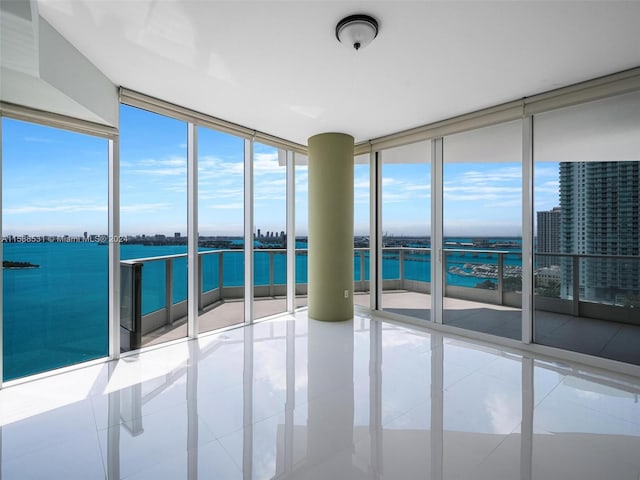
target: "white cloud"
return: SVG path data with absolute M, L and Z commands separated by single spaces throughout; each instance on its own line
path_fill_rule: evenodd
M 177 193 L 182 193 L 186 194 L 187 190 L 187 186 L 185 185 L 180 185 L 177 184 L 173 185 L 169 185 L 165 187 L 165 191 L 167 191 Z
M 275 149 L 274 151 L 266 152 L 255 152 L 254 155 L 254 160 L 257 161 L 261 162 L 274 161 L 278 162 L 278 153 Z
M 383 177 L 382 182 L 382 200 L 384 204 L 404 202 L 413 202 L 417 201 L 422 205 L 426 204 L 425 199 L 431 198 L 429 192 L 431 187 L 428 181 L 420 182 L 415 182 L 413 177 L 405 179 L 394 177 Z M 369 182 L 367 179 L 365 187 L 369 188 Z
M 285 167 L 280 165 L 278 161 L 278 151 L 272 152 L 254 153 L 254 163 L 253 165 L 254 175 L 260 175 L 273 174 L 275 173 L 283 175 L 286 171 Z
M 354 198 L 366 199 L 368 200 L 370 196 L 368 191 L 357 191 L 355 192 L 354 193 Z
M 150 169 L 140 169 L 134 170 L 131 172 L 138 174 L 148 175 L 163 176 L 186 176 L 187 172 L 186 166 L 185 168 L 180 167 L 178 168 L 172 168 Z
M 445 194 L 444 198 L 450 201 L 471 202 L 476 202 L 482 200 L 496 200 L 500 198 L 498 195 L 492 194 L 479 195 L 469 194 Z
M 151 159 L 143 159 L 136 162 L 136 165 L 141 166 L 150 166 L 154 167 L 158 166 L 179 167 L 186 167 L 187 163 L 186 158 L 180 157 L 172 157 L 163 160 Z
M 254 187 L 254 199 L 256 202 L 260 200 L 269 201 L 282 201 L 286 200 L 286 179 L 282 175 L 283 172 L 278 172 L 278 178 L 269 177 L 265 176 L 255 182 Z
M 170 209 L 171 205 L 167 203 L 143 203 L 139 204 L 121 205 L 121 212 L 138 213 L 143 213 L 154 212 L 160 210 L 165 210 Z
M 557 179 L 559 175 L 559 168 L 557 164 L 553 166 L 548 165 L 540 166 L 537 162 L 534 166 L 534 176 L 537 180 L 537 178 L 551 177 Z
M 401 183 L 400 181 L 394 178 L 388 177 L 383 177 L 382 180 L 382 185 L 385 186 L 391 185 L 393 184 L 397 184 Z
M 212 204 L 207 206 L 206 208 L 213 209 L 243 209 L 245 203 L 241 202 L 236 202 L 238 203 L 218 204 Z
M 430 190 L 432 186 L 428 185 L 408 185 L 404 187 L 406 190 L 413 191 Z
M 536 184 L 534 187 L 534 193 L 549 193 L 553 194 L 558 195 L 560 186 L 559 181 L 555 180 L 544 182 L 540 184 Z
M 186 176 L 187 172 L 187 163 L 184 157 L 173 156 L 165 159 L 159 159 L 147 158 L 135 161 L 125 161 L 120 163 L 123 168 L 122 175 L 126 178 L 127 175 L 134 174 L 158 176 L 162 177 L 173 176 Z
M 94 204 L 80 203 L 78 204 L 54 205 L 47 205 L 49 206 L 35 204 L 16 207 L 3 208 L 3 214 L 10 215 L 20 215 L 34 213 L 68 213 L 91 212 L 107 212 L 107 204 Z
M 199 181 L 215 178 L 243 177 L 244 172 L 244 167 L 243 160 L 235 161 L 226 160 L 213 156 L 204 156 L 199 158 L 198 165 Z
M 63 143 L 62 141 L 55 139 L 42 137 L 28 136 L 23 138 L 24 142 L 37 143 L 43 143 L 52 144 L 56 143 L 58 144 Z
M 521 182 L 522 171 L 520 166 L 515 166 L 513 167 L 505 167 L 492 170 L 482 171 L 473 170 L 467 171 L 456 177 L 454 181 L 466 184 L 491 184 L 505 182 Z M 445 173 L 445 179 L 447 176 L 446 171 Z
M 284 211 L 286 208 L 286 196 L 285 192 L 263 192 L 254 194 L 254 204 L 256 208 L 260 205 L 264 206 L 268 206 L 271 211 L 270 214 L 276 214 L 280 211 Z
M 382 197 L 383 205 L 385 204 L 403 202 L 412 202 L 417 200 L 430 198 L 430 195 L 422 193 L 418 193 L 414 190 L 406 190 L 399 192 L 384 192 Z M 426 207 L 427 206 L 425 201 L 424 203 Z
M 443 186 L 445 194 L 449 192 L 465 192 L 472 193 L 495 194 L 512 194 L 521 192 L 521 187 L 517 186 L 487 186 L 477 185 L 469 186 L 455 185 L 448 183 Z
M 243 199 L 243 189 L 233 188 L 221 188 L 219 189 L 215 189 L 207 190 L 206 193 L 200 190 L 199 198 L 202 200 L 229 199 Z
M 308 182 L 308 172 L 309 171 L 305 170 L 301 172 L 296 169 L 295 174 L 296 183 L 301 182 Z
M 255 182 L 254 187 L 255 190 L 259 190 L 263 188 L 268 188 L 271 186 L 276 186 L 283 190 L 286 188 L 286 178 L 281 178 L 273 180 L 260 180 L 259 182 Z
M 521 197 L 517 196 L 518 197 L 502 197 L 498 198 L 496 202 L 488 202 L 483 204 L 482 208 L 489 210 L 490 209 L 502 209 L 501 215 L 505 215 L 508 213 L 514 214 L 519 218 L 521 214 L 520 207 L 521 209 Z M 504 211 L 505 207 L 511 209 L 507 212 Z M 517 207 L 515 210 L 510 207 Z
M 483 170 L 469 170 L 457 175 L 445 175 L 444 192 L 447 223 L 450 235 L 464 235 L 496 233 L 506 235 L 520 235 L 520 211 L 522 203 L 521 165 Z M 544 167 L 536 170 L 536 180 L 540 181 L 533 187 L 536 198 L 536 209 L 546 208 L 557 203 L 558 188 L 557 167 Z M 497 222 L 493 219 L 498 213 L 503 220 Z M 456 222 L 465 220 L 465 226 L 457 226 Z

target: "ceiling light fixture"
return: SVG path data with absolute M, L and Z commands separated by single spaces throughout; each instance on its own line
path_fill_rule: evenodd
M 372 16 L 361 14 L 355 14 L 344 18 L 336 25 L 336 38 L 342 43 L 351 46 L 356 50 L 366 46 L 377 36 L 379 29 L 378 22 Z

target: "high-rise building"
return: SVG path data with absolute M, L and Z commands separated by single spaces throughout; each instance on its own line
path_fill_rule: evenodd
M 537 217 L 536 248 L 537 253 L 560 253 L 560 233 L 561 211 L 561 207 L 556 207 L 549 211 L 537 211 Z M 545 256 L 536 256 L 536 267 L 546 267 L 559 264 L 560 257 Z
M 615 256 L 637 256 L 640 252 L 640 161 L 620 161 L 616 162 L 560 162 L 560 202 L 561 206 L 560 247 L 563 253 Z M 630 297 L 640 295 L 640 266 L 637 261 L 593 257 L 580 259 L 578 263 L 580 292 L 580 299 L 622 303 Z M 573 270 L 575 266 L 570 257 L 563 257 L 561 279 L 561 297 L 570 299 L 573 294 Z

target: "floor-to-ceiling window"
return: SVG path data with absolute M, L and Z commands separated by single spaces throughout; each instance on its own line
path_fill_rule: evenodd
M 534 206 L 536 220 L 534 342 L 542 344 L 640 365 L 640 328 L 637 311 L 640 306 L 640 93 L 633 93 L 544 113 L 534 116 Z
M 200 288 L 198 330 L 202 332 L 244 322 L 244 139 L 207 128 L 198 127 L 198 213 Z
M 108 221 L 108 142 L 104 139 L 3 117 L 2 122 L 2 177 L 3 289 L 2 293 L 3 325 L 3 381 L 9 380 L 105 356 L 108 352 L 108 249 L 107 245 Z
M 253 176 L 253 210 L 254 230 L 253 234 L 254 248 L 254 318 L 260 318 L 286 311 L 286 290 L 287 266 L 286 241 L 288 232 L 286 231 L 287 209 L 287 182 L 285 152 L 254 141 Z
M 443 142 L 443 269 L 443 323 L 463 328 L 521 340 L 522 236 L 522 140 L 521 121 L 513 121 L 444 137 Z
M 633 93 L 534 115 L 534 130 L 534 341 L 539 344 L 639 364 L 637 307 L 640 296 L 640 172 L 640 94 Z M 107 140 L 3 118 L 3 264 L 4 380 L 107 355 Z M 522 239 L 522 122 L 518 120 L 443 137 L 443 169 L 443 324 L 516 339 L 521 339 Z M 286 311 L 286 238 L 294 232 L 287 228 L 287 172 L 284 153 L 270 146 L 254 142 L 254 158 L 245 157 L 245 139 L 202 127 L 198 129 L 199 298 L 200 332 Z M 187 335 L 187 122 L 122 104 L 120 155 L 120 239 L 123 302 L 121 332 L 139 322 L 140 339 L 131 349 Z M 431 320 L 431 141 L 381 150 L 381 310 Z M 354 165 L 354 303 L 368 306 L 370 175 L 366 155 Z M 296 305 L 306 304 L 306 234 L 307 230 L 306 165 L 296 164 L 296 239 L 299 250 L 295 282 L 302 284 Z M 254 318 L 244 318 L 245 234 L 253 238 L 254 297 Z M 64 256 L 40 251 L 45 245 L 49 249 L 72 249 L 79 266 L 66 262 L 64 276 L 51 277 L 44 273 Z M 252 162 L 252 204 L 245 202 L 245 162 Z M 60 312 L 68 312 L 62 330 L 72 329 L 67 339 L 57 339 Z M 245 233 L 244 216 L 252 210 L 254 231 Z M 218 307 L 231 304 L 236 311 L 224 319 Z M 42 318 L 43 325 L 21 320 L 23 314 Z M 73 321 L 78 310 L 92 314 Z M 53 300 L 47 297 L 48 290 L 57 292 Z
M 183 121 L 123 104 L 120 110 L 120 215 L 122 240 L 120 250 L 122 269 L 123 290 L 122 305 L 124 314 L 133 318 L 121 329 L 123 350 L 162 342 L 186 336 L 187 296 L 187 124 Z M 140 289 L 140 303 L 131 298 L 138 284 Z
M 354 304 L 361 305 L 368 308 L 370 304 L 369 286 L 370 260 L 370 177 L 370 155 L 366 154 L 354 157 Z
M 308 166 L 308 157 L 304 155 L 295 154 L 295 240 L 296 256 L 295 254 L 296 299 L 295 303 L 296 307 L 302 307 L 307 305 L 308 262 Z
M 431 141 L 425 141 L 382 151 L 381 210 L 382 237 L 380 243 L 382 250 L 381 277 L 382 281 L 382 292 L 381 306 L 383 310 L 426 320 L 431 320 L 430 280 L 431 242 Z

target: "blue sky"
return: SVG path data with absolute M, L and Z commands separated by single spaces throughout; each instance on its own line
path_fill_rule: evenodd
M 2 118 L 2 193 L 3 235 L 18 234 L 60 234 L 81 235 L 85 226 L 93 232 L 107 233 L 108 146 L 107 140 Z
M 58 234 L 81 235 L 85 230 L 92 234 L 105 234 L 107 230 L 107 140 L 4 118 L 3 123 L 3 234 Z M 183 122 L 123 105 L 121 113 L 121 230 L 123 235 L 186 233 L 187 185 L 187 124 Z M 520 235 L 520 202 L 521 180 L 519 163 L 444 163 L 444 202 L 445 234 L 453 236 Z M 199 230 L 202 235 L 241 235 L 243 226 L 243 139 L 204 128 L 198 128 L 199 169 Z M 383 169 L 383 233 L 423 235 L 430 233 L 430 165 L 426 163 L 384 164 Z M 266 145 L 254 144 L 254 225 L 263 232 L 285 230 L 286 208 L 286 170 L 279 162 L 277 150 Z M 369 218 L 369 165 L 356 165 L 354 178 L 355 234 L 368 234 Z M 557 163 L 536 164 L 536 210 L 548 210 L 558 205 Z M 296 168 L 296 235 L 306 235 L 307 215 L 307 167 L 299 164 Z

